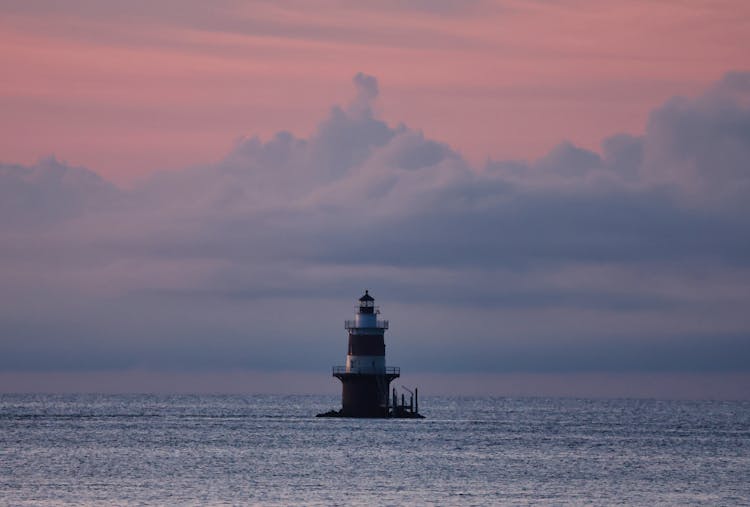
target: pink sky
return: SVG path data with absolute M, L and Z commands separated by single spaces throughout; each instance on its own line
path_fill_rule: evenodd
M 220 159 L 238 136 L 258 134 L 266 139 L 281 128 L 307 136 L 332 104 L 350 95 L 351 77 L 359 70 L 378 77 L 382 89 L 379 106 L 383 117 L 392 125 L 401 121 L 451 145 L 476 164 L 487 158 L 537 158 L 564 138 L 586 148 L 597 148 L 602 138 L 616 132 L 641 133 L 649 111 L 672 95 L 694 95 L 731 69 L 746 69 L 750 44 L 750 3 L 745 1 L 601 2 L 572 0 L 557 2 L 502 1 L 496 2 L 417 2 L 405 9 L 400 2 L 226 2 L 206 8 L 203 2 L 116 3 L 59 2 L 0 2 L 0 161 L 27 164 L 51 154 L 124 183 L 155 169 L 174 169 Z

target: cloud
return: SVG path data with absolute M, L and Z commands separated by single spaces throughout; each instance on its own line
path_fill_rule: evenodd
M 370 104 L 379 96 L 379 87 L 377 79 L 373 76 L 359 72 L 354 76 L 353 81 L 357 91 L 357 94 L 354 102 L 364 107 L 369 109 Z
M 748 74 L 731 73 L 700 97 L 673 99 L 653 111 L 643 136 L 619 134 L 605 138 L 599 154 L 564 141 L 534 161 L 491 161 L 475 169 L 454 149 L 406 125 L 389 125 L 377 115 L 378 80 L 361 73 L 354 76 L 355 96 L 346 106 L 333 106 L 309 138 L 282 131 L 269 139 L 241 138 L 224 158 L 214 164 L 151 176 L 130 189 L 119 189 L 92 172 L 50 159 L 31 167 L 0 166 L 3 247 L 0 253 L 0 349 L 3 369 L 106 368 L 319 368 L 342 356 L 339 323 L 351 310 L 348 302 L 364 287 L 372 288 L 395 325 L 389 352 L 410 360 L 415 368 L 512 371 L 611 370 L 737 370 L 750 363 L 746 309 L 750 296 L 749 175 L 750 113 L 746 100 Z
M 0 164 L 0 226 L 13 227 L 33 227 L 57 223 L 65 221 L 115 205 L 120 198 L 121 192 L 113 185 L 105 181 L 95 173 L 84 168 L 70 166 L 52 157 L 48 157 L 29 167 L 14 165 Z
M 680 97 L 672 99 L 651 113 L 644 138 L 644 174 L 652 181 L 678 186 L 682 192 L 693 200 L 716 203 L 728 199 L 732 202 L 746 199 L 750 186 L 750 166 L 747 162 L 750 156 L 750 89 L 748 85 L 748 73 L 734 73 L 728 74 L 705 94 L 695 100 Z

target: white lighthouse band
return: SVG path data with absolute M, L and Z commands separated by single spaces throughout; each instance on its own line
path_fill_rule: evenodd
M 385 373 L 385 356 L 371 356 L 347 355 L 346 362 L 346 372 L 349 373 L 376 374 L 381 374 Z

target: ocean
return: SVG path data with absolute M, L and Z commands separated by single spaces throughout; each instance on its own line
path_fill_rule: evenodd
M 750 505 L 750 402 L 458 397 L 420 397 L 420 409 L 426 420 L 363 420 L 314 418 L 315 414 L 340 406 L 337 396 L 107 395 L 0 395 L 0 505 L 461 505 Z

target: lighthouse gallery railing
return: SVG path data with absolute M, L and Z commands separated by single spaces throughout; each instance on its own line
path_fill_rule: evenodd
M 346 366 L 332 366 L 332 375 L 343 374 L 365 374 L 382 373 L 386 375 L 400 375 L 400 367 L 387 367 L 383 370 L 377 370 L 373 368 L 354 368 L 347 372 Z
M 375 326 L 358 326 L 356 320 L 345 320 L 345 329 L 349 330 L 350 329 L 366 329 L 370 328 L 379 329 L 389 329 L 389 320 L 377 320 Z

